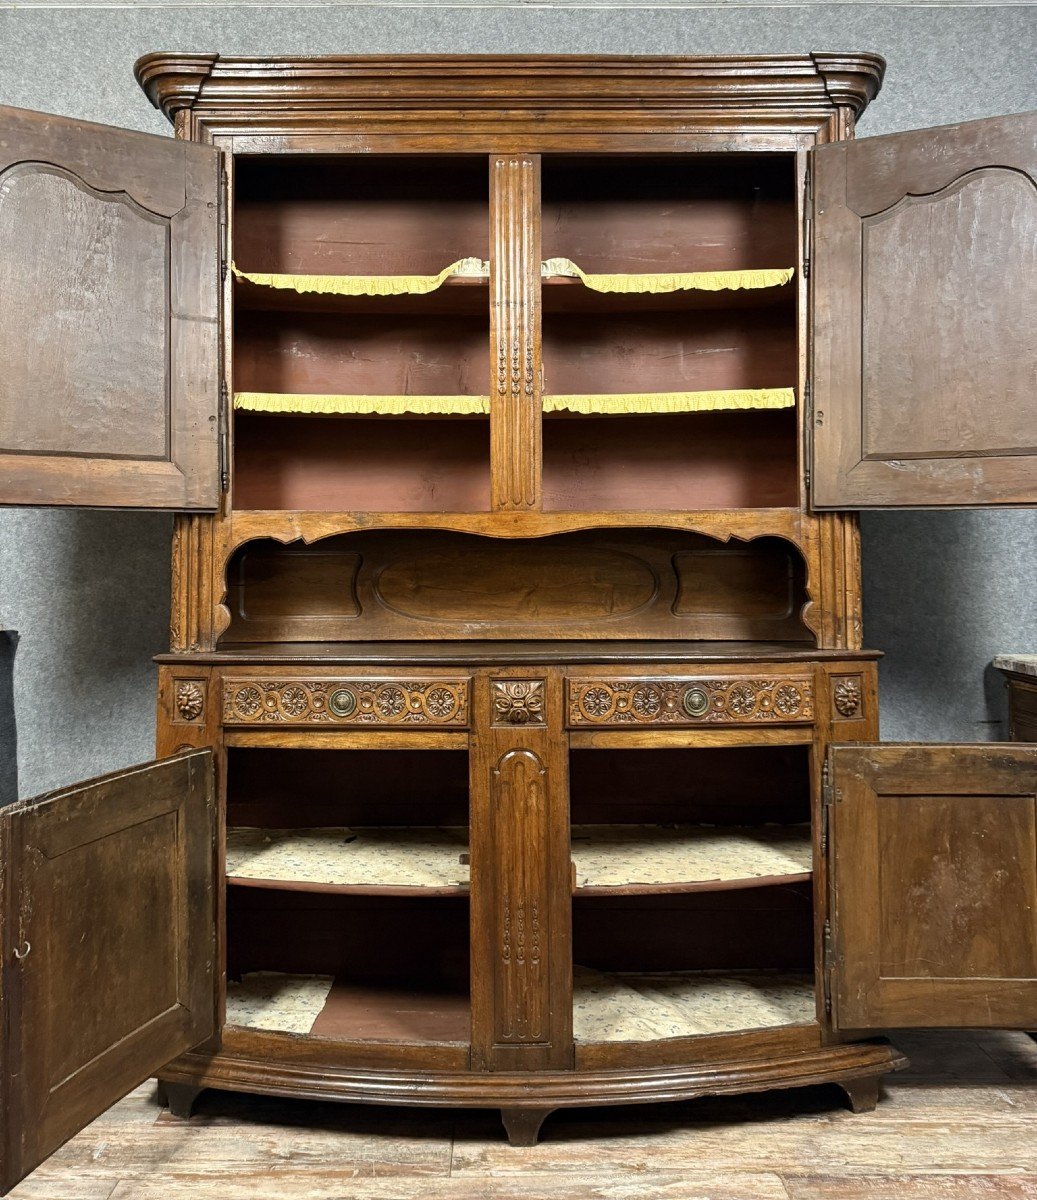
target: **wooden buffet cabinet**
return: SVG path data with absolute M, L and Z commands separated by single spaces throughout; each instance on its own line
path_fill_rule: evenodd
M 1037 1025 L 1037 747 L 879 745 L 875 653 L 861 649 L 859 507 L 1034 503 L 1035 120 L 1024 115 L 852 142 L 854 120 L 879 88 L 884 62 L 869 53 L 719 59 L 457 57 L 261 59 L 156 53 L 136 64 L 140 85 L 176 126 L 177 141 L 5 109 L 0 130 L 0 454 L 5 502 L 175 509 L 170 652 L 160 657 L 158 760 L 3 812 L 3 1185 L 7 1189 L 105 1106 L 154 1073 L 177 1114 L 205 1087 L 378 1103 L 500 1107 L 511 1141 L 529 1144 L 552 1109 L 838 1082 L 858 1110 L 875 1105 L 880 1077 L 905 1061 L 876 1031 L 899 1026 Z

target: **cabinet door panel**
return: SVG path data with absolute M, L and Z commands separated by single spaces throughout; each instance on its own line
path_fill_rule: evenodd
M 1037 410 L 1034 399 L 1037 345 L 1037 113 L 821 146 L 814 151 L 814 238 L 813 503 L 818 507 L 950 506 L 1037 503 Z
M 218 413 L 219 221 L 218 152 L 205 146 L 0 107 L 0 393 L 0 503 L 215 509 L 218 496 Z
M 0 1109 L 5 1117 L 0 1150 L 0 1189 L 9 1189 L 75 1133 L 167 1062 L 215 1034 L 214 793 L 211 751 L 202 750 L 125 771 L 14 806 L 0 814 L 2 968 L 0 1070 Z
M 832 961 L 833 1023 L 841 1029 L 869 1029 L 895 1026 L 1028 1028 L 1037 1025 L 1037 746 L 998 744 L 969 746 L 905 745 L 833 747 L 831 751 Z

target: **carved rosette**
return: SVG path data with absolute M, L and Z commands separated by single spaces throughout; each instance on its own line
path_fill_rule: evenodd
M 201 719 L 204 709 L 204 688 L 202 683 L 192 680 L 179 680 L 175 682 L 174 703 L 177 720 L 190 723 L 195 723 Z
M 754 679 L 642 678 L 636 679 L 568 681 L 568 721 L 570 726 L 601 725 L 671 725 L 785 723 L 812 722 L 814 714 L 812 682 L 805 679 Z
M 272 681 L 257 679 L 225 679 L 223 686 L 223 721 L 231 725 L 282 724 L 372 726 L 426 725 L 466 727 L 468 718 L 468 680 L 463 678 L 419 680 L 351 679 L 322 679 Z
M 545 724 L 544 707 L 544 680 L 497 680 L 492 682 L 491 691 L 494 725 L 532 725 L 541 726 Z
M 832 701 L 835 715 L 844 719 L 860 717 L 862 708 L 862 691 L 860 678 L 855 676 L 833 679 Z

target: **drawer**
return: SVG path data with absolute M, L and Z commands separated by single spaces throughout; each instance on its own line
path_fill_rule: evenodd
M 469 721 L 469 679 L 465 677 L 342 677 L 303 677 L 272 680 L 261 677 L 224 678 L 223 685 L 223 722 L 225 726 L 287 725 L 365 727 L 435 727 L 466 728 Z
M 794 724 L 811 723 L 814 717 L 813 680 L 802 677 L 773 677 L 765 680 L 754 677 L 667 676 L 661 677 L 567 679 L 567 719 L 569 727 L 668 726 Z

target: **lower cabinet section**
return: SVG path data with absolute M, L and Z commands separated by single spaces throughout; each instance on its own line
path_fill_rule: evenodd
M 204 704 L 255 688 L 272 716 L 226 721 L 216 733 L 221 794 L 218 905 L 225 949 L 221 1036 L 161 1070 L 172 1105 L 183 1112 L 198 1087 L 221 1087 L 385 1103 L 500 1107 L 511 1140 L 529 1143 L 549 1110 L 564 1105 L 643 1102 L 837 1081 L 856 1110 L 875 1104 L 880 1075 L 904 1064 L 895 1050 L 868 1037 L 902 994 L 911 998 L 908 1024 L 985 1024 L 984 996 L 1020 1023 L 1037 1022 L 1037 985 L 1028 952 L 1034 941 L 1035 777 L 1032 749 L 923 748 L 877 748 L 874 663 L 830 657 L 787 662 L 614 665 L 607 672 L 555 663 L 472 667 L 446 662 L 412 680 L 383 668 L 314 668 L 308 681 L 252 667 L 190 669 Z M 465 702 L 447 729 L 421 720 L 397 725 L 284 719 L 293 686 L 319 699 L 348 684 L 370 710 L 395 680 L 421 697 L 445 678 Z M 1009 943 L 998 935 L 975 871 L 985 870 L 968 826 L 976 806 L 1014 818 L 1001 832 L 1000 924 L 1015 931 Z M 969 930 L 946 977 L 904 980 L 897 973 L 927 960 L 926 941 L 953 927 Z M 207 708 L 185 723 L 181 705 L 165 736 L 186 741 L 213 736 Z M 910 879 L 939 880 L 927 903 L 911 902 L 887 869 L 879 889 L 880 860 Z M 875 977 L 882 988 L 859 1004 L 853 980 Z M 162 696 L 183 692 L 167 667 Z M 937 812 L 953 846 L 924 814 Z

